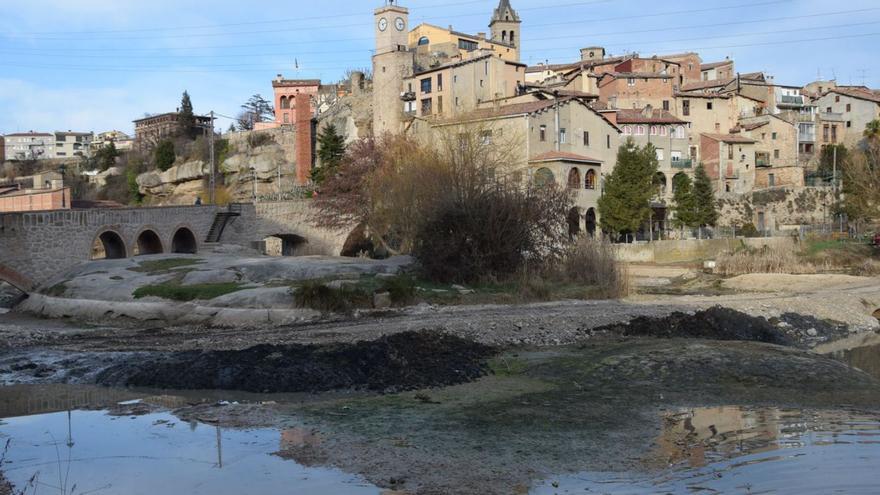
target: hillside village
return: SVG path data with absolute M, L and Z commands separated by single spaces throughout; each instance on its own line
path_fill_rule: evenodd
M 777 234 L 809 224 L 832 223 L 832 205 L 840 199 L 831 190 L 841 182 L 823 161 L 823 149 L 857 149 L 869 124 L 880 117 L 880 91 L 862 86 L 845 86 L 833 81 L 775 81 L 771 73 L 740 73 L 734 60 L 703 60 L 699 53 L 651 54 L 611 54 L 599 46 L 584 47 L 569 63 L 528 65 L 521 61 L 522 29 L 529 24 L 508 0 L 502 0 L 489 15 L 489 32 L 470 34 L 430 24 L 410 25 L 408 8 L 392 2 L 375 10 L 375 47 L 371 73 L 352 70 L 348 79 L 336 84 L 284 78 L 281 74 L 270 81 L 274 98 L 231 133 L 213 129 L 224 148 L 215 159 L 225 200 L 246 201 L 296 196 L 310 187 L 312 170 L 321 167 L 317 136 L 330 126 L 349 143 L 371 136 L 405 134 L 428 140 L 457 126 L 479 126 L 486 140 L 502 138 L 517 149 L 508 174 L 517 181 L 551 181 L 576 190 L 576 209 L 569 213 L 573 230 L 595 233 L 598 223 L 597 201 L 603 194 L 605 179 L 614 169 L 619 146 L 628 140 L 654 146 L 659 166 L 655 181 L 659 191 L 652 203 L 651 229 L 641 229 L 643 237 L 675 236 L 673 198 L 678 177 L 690 176 L 702 163 L 722 206 L 718 226 Z M 182 204 L 210 200 L 203 192 L 211 168 L 209 154 L 179 142 L 172 166 L 154 167 L 152 152 L 161 141 L 189 134 L 204 140 L 214 123 L 208 115 L 197 115 L 181 125 L 178 111 L 135 119 L 133 137 L 121 132 L 36 132 L 7 134 L 0 141 L 8 182 L 0 197 L 0 208 L 16 208 L 23 204 L 71 204 L 56 182 L 36 185 L 16 176 L 14 162 L 53 163 L 28 167 L 30 173 L 55 172 L 59 164 L 83 174 L 94 189 L 102 189 L 113 176 L 124 176 L 132 191 L 101 196 L 119 203 Z M 94 157 L 111 144 L 114 148 L 110 163 L 96 169 Z M 771 203 L 754 196 L 763 191 L 781 191 Z M 121 160 L 127 152 L 142 156 L 137 160 Z

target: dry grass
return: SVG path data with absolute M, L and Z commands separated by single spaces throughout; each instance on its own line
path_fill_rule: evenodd
M 584 236 L 573 245 L 565 255 L 558 269 L 560 278 L 570 283 L 596 288 L 595 296 L 607 298 L 620 298 L 629 295 L 628 275 L 624 264 L 617 261 L 613 245 L 606 240 Z
M 726 253 L 719 256 L 716 260 L 716 273 L 725 276 L 734 276 L 757 273 L 811 274 L 817 273 L 817 267 L 800 256 L 798 251 L 794 246 L 785 248 L 771 248 L 767 246 L 760 249 L 747 248 L 733 253 Z

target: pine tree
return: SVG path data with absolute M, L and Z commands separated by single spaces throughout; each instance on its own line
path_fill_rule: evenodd
M 169 170 L 174 163 L 176 159 L 174 144 L 171 140 L 164 140 L 159 144 L 155 150 L 154 162 L 157 168 L 163 171 Z
M 694 194 L 693 185 L 690 177 L 683 173 L 674 176 L 673 181 L 673 186 L 674 190 L 673 197 L 675 217 L 672 223 L 679 228 L 684 229 L 696 226 L 696 202 Z
M 178 118 L 182 134 L 192 139 L 197 133 L 195 117 L 191 100 L 187 91 L 183 92 Z
M 711 180 L 708 176 L 703 165 L 699 164 L 695 171 L 695 175 L 693 191 L 695 210 L 694 224 L 700 227 L 713 226 L 716 224 L 719 215 L 717 210 L 713 186 Z
M 231 123 L 229 128 L 228 131 L 229 133 L 236 132 L 236 128 L 234 123 Z
M 654 147 L 649 144 L 641 149 L 630 139 L 618 149 L 617 163 L 612 174 L 606 178 L 604 195 L 597 201 L 603 230 L 616 234 L 634 233 L 648 221 L 651 213 L 651 199 L 657 194 L 653 180 L 659 166 Z
M 312 179 L 316 184 L 320 184 L 329 177 L 334 175 L 345 153 L 345 137 L 339 134 L 334 125 L 330 124 L 320 133 L 317 139 L 318 143 L 318 150 L 317 154 L 321 165 L 312 170 Z

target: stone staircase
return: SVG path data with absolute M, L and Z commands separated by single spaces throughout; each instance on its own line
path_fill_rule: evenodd
M 230 221 L 235 218 L 241 216 L 241 204 L 237 203 L 230 203 L 228 206 L 226 211 L 221 211 L 217 212 L 204 242 L 207 244 L 216 244 L 220 242 L 223 232 Z

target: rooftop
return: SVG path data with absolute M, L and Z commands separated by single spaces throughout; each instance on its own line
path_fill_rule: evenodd
M 732 134 L 716 134 L 704 133 L 701 135 L 714 140 L 726 143 L 735 144 L 753 144 L 757 142 L 755 140 L 738 135 Z
M 708 63 L 704 64 L 701 65 L 701 70 L 709 70 L 711 69 L 733 64 L 733 60 L 724 60 L 726 61 Z
M 602 164 L 604 161 L 573 153 L 557 151 L 551 151 L 543 153 L 531 158 L 529 161 L 530 163 L 560 161 L 595 164 Z
M 676 117 L 669 112 L 661 109 L 623 109 L 617 111 L 617 121 L 619 124 L 638 123 L 656 123 L 679 124 L 686 124 L 687 122 Z

